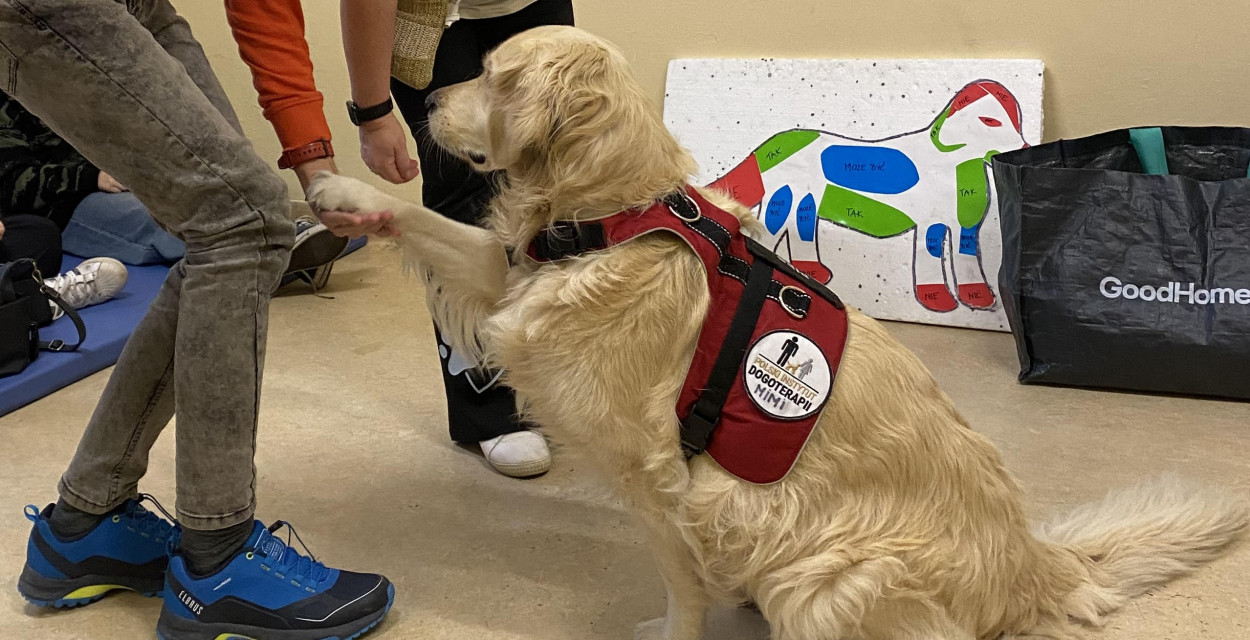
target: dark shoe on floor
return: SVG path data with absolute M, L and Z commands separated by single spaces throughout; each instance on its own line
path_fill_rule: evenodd
M 394 586 L 381 575 L 355 573 L 329 568 L 308 556 L 301 555 L 272 534 L 288 523 L 280 521 L 268 528 L 256 521 L 252 535 L 241 551 L 221 570 L 209 576 L 195 576 L 188 571 L 184 558 L 176 554 L 170 559 L 163 608 L 156 628 L 160 640 L 354 640 L 377 626 L 388 613 L 394 598 Z
M 314 293 L 325 287 L 332 272 L 335 261 L 359 247 L 357 243 L 347 238 L 336 236 L 326 227 L 311 216 L 302 216 L 295 221 L 297 234 L 289 265 L 280 282 L 280 288 L 300 280 L 312 286 Z
M 326 226 L 309 215 L 296 220 L 296 236 L 286 274 L 311 271 L 330 264 L 342 255 L 350 239 L 334 235 Z

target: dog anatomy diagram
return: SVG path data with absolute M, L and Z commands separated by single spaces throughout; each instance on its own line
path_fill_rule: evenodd
M 953 61 L 681 60 L 671 63 L 665 113 L 667 123 L 701 163 L 701 182 L 720 188 L 756 211 L 765 230 L 761 240 L 796 266 L 874 317 L 1002 330 L 1007 328 L 995 290 L 1002 249 L 989 163 L 995 154 L 1021 148 L 1040 139 L 1042 78 L 1040 61 Z M 709 107 L 709 94 L 734 97 Z M 702 110 L 686 108 L 688 101 L 703 105 Z
M 833 278 L 830 269 L 821 262 L 816 220 L 822 219 L 875 238 L 886 238 L 905 233 L 913 234 L 913 282 L 916 301 L 934 313 L 954 311 L 960 303 L 974 309 L 992 309 L 997 301 L 982 267 L 979 234 L 989 206 L 988 162 L 1000 150 L 1014 150 L 1025 146 L 1020 129 L 1020 111 L 1016 99 L 1001 83 L 980 80 L 964 87 L 925 129 L 878 141 L 861 141 L 811 129 L 793 129 L 775 134 L 715 184 L 749 207 L 758 207 L 774 249 L 804 272 L 825 284 Z M 947 211 L 934 206 L 933 190 L 944 189 L 956 194 L 955 207 Z M 927 167 L 926 180 L 937 184 L 922 184 L 919 166 Z

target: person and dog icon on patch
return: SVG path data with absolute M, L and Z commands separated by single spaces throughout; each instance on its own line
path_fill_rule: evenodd
M 777 365 L 781 367 L 785 367 L 790 358 L 799 350 L 798 339 L 795 335 L 786 340 L 783 344 L 780 357 L 778 358 Z
M 813 358 L 809 358 L 800 365 L 795 373 L 796 377 L 801 381 L 809 374 L 812 372 L 813 366 Z
M 808 358 L 802 363 L 797 362 L 788 364 L 790 360 L 799 350 L 798 336 L 792 336 L 783 343 L 780 356 L 778 358 L 776 364 L 781 367 L 801 381 L 812 372 L 814 363 L 812 358 Z

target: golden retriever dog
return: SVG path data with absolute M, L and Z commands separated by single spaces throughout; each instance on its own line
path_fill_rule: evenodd
M 545 26 L 519 35 L 487 55 L 481 77 L 435 92 L 429 132 L 442 147 L 480 169 L 505 173 L 486 229 L 465 226 L 349 178 L 323 174 L 313 184 L 311 202 L 320 210 L 393 211 L 403 235 L 399 240 L 407 265 L 425 280 L 430 310 L 454 346 L 504 368 L 526 411 L 557 442 L 581 451 L 644 524 L 668 591 L 667 616 L 638 626 L 638 639 L 695 640 L 702 634 L 706 609 L 713 603 L 755 603 L 778 640 L 964 640 L 1019 635 L 1066 639 L 1138 595 L 1221 555 L 1247 529 L 1248 509 L 1238 497 L 1168 479 L 1120 492 L 1032 530 L 1025 517 L 1019 488 L 991 443 L 970 428 L 921 362 L 874 320 L 849 309 L 849 339 L 831 399 L 796 464 L 785 478 L 768 486 L 743 482 L 705 456 L 684 457 L 675 407 L 710 300 L 701 260 L 678 236 L 653 233 L 609 249 L 539 266 L 523 252 L 536 233 L 557 221 L 589 220 L 651 204 L 686 185 L 696 164 L 666 129 L 617 49 L 583 30 Z M 720 193 L 703 193 L 755 230 L 753 215 Z

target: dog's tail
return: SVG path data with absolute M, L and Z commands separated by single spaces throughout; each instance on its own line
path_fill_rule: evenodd
M 1238 496 L 1194 485 L 1167 475 L 1155 481 L 1111 493 L 1099 503 L 1083 506 L 1041 527 L 1038 532 L 1039 539 L 1061 549 L 1075 553 L 1082 582 L 1062 600 L 1060 613 L 1086 623 L 1100 626 L 1104 615 L 1123 606 L 1128 600 L 1170 580 L 1188 573 L 1220 556 L 1245 533 L 1250 522 L 1250 507 Z

